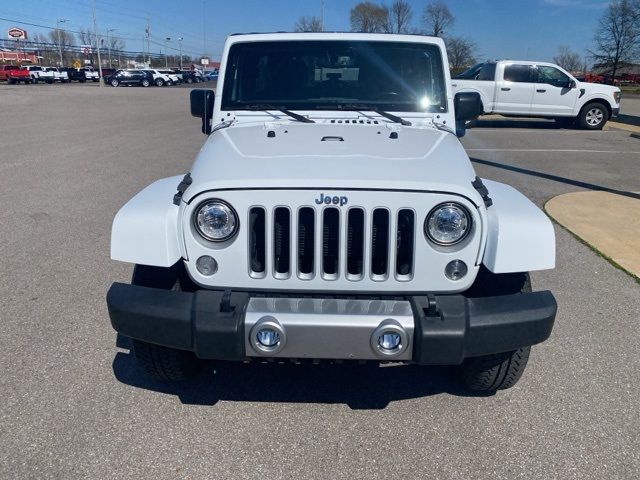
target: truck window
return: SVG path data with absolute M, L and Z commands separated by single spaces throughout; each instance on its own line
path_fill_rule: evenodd
M 478 77 L 485 63 L 480 63 L 475 65 L 453 77 L 455 79 L 479 79 Z
M 335 110 L 353 105 L 390 111 L 411 112 L 445 112 L 447 108 L 445 77 L 440 49 L 433 44 L 375 41 L 287 41 L 240 43 L 233 45 L 229 52 L 222 98 L 222 110 L 239 110 L 251 108 L 251 105 L 268 105 L 280 108 L 311 110 Z
M 528 65 L 511 64 L 505 66 L 504 75 L 504 80 L 507 81 L 521 83 L 530 83 L 533 81 L 531 72 L 532 68 Z
M 483 64 L 483 65 L 478 75 L 477 80 L 488 81 L 494 81 L 495 79 L 496 63 L 491 62 Z
M 541 83 L 548 84 L 558 87 L 566 87 L 571 79 L 568 76 L 556 68 L 549 66 L 537 66 L 537 83 Z

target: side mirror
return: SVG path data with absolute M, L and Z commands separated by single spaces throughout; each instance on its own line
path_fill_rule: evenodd
M 572 89 L 577 87 L 577 85 L 575 81 L 573 80 L 569 80 L 569 82 L 567 84 L 567 88 Z
M 479 93 L 475 92 L 460 92 L 455 95 L 454 99 L 454 103 L 456 126 L 456 135 L 462 138 L 465 134 L 465 122 L 468 121 L 473 120 L 483 113 L 482 101 Z
M 202 118 L 202 133 L 209 135 L 212 129 L 211 122 L 213 116 L 214 104 L 214 91 L 207 89 L 193 89 L 190 94 L 190 102 L 191 116 Z

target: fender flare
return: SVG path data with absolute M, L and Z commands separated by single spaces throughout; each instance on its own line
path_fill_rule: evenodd
M 162 267 L 169 267 L 173 265 L 182 257 L 181 253 L 178 223 L 179 207 L 173 204 L 173 197 L 182 178 L 180 175 L 159 180 L 150 185 L 138 193 L 117 212 L 112 225 L 111 240 L 111 259 L 131 263 Z
M 487 240 L 482 262 L 492 273 L 504 273 L 527 272 L 555 268 L 555 254 L 556 248 L 554 227 L 547 215 L 525 196 L 509 185 L 483 179 L 484 183 L 494 204 L 487 209 Z

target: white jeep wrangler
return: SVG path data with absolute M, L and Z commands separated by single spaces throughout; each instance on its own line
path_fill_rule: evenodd
M 482 113 L 478 93 L 452 95 L 445 47 L 441 39 L 421 36 L 337 33 L 232 35 L 223 51 L 218 90 L 192 90 L 191 113 L 202 119 L 202 131 L 209 136 L 188 174 L 159 180 L 141 191 L 117 213 L 112 228 L 111 258 L 135 264 L 131 284 L 113 283 L 106 297 L 113 329 L 132 340 L 134 353 L 146 372 L 171 381 L 193 375 L 204 360 L 359 360 L 404 362 L 422 365 L 457 365 L 468 388 L 491 391 L 515 385 L 525 368 L 531 346 L 549 338 L 558 306 L 550 291 L 532 292 L 528 272 L 555 267 L 555 231 L 545 214 L 511 186 L 478 178 L 456 135 L 464 134 L 464 122 Z

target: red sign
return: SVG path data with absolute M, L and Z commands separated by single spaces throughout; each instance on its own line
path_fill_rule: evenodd
M 27 39 L 27 31 L 17 27 L 13 27 L 8 30 L 8 37 L 14 39 L 19 40 L 23 40 Z

